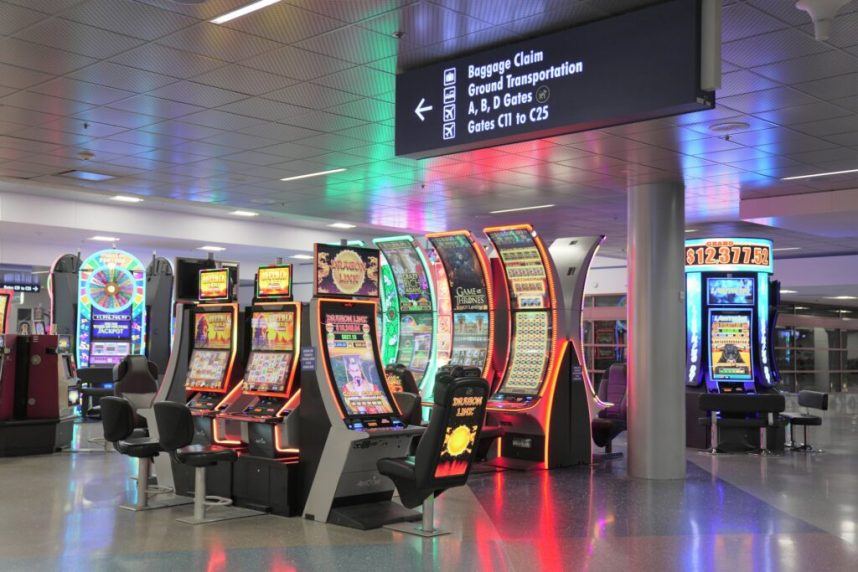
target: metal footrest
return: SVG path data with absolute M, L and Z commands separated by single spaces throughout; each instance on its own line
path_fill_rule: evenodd
M 177 496 L 173 495 L 174 496 L 166 497 L 161 496 L 156 500 L 149 500 L 146 505 L 141 507 L 136 505 L 124 504 L 120 506 L 121 509 L 138 512 L 177 506 L 183 506 L 193 504 L 193 498 Z
M 229 506 L 230 505 L 217 504 L 206 510 L 203 517 L 199 518 L 192 515 L 186 517 L 176 518 L 178 522 L 195 525 L 249 517 L 263 515 L 267 513 L 254 510 Z

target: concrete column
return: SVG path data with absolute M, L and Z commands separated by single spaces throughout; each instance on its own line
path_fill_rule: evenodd
M 684 185 L 680 182 L 631 185 L 628 192 L 628 426 L 628 466 L 630 476 L 651 479 L 680 479 L 685 477 L 684 373 L 685 367 L 684 256 Z

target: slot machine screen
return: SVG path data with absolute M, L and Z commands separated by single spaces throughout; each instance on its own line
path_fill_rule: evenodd
M 229 268 L 202 270 L 199 273 L 199 288 L 198 299 L 201 301 L 207 301 L 228 300 L 231 295 L 232 284 L 231 277 L 231 272 Z
M 466 312 L 453 315 L 453 346 L 450 364 L 484 369 L 487 356 L 489 339 L 489 316 L 487 312 Z
M 265 351 L 288 352 L 294 351 L 295 317 L 294 312 L 272 311 L 259 311 L 252 314 L 251 325 L 252 340 L 250 348 L 254 351 Z
M 753 379 L 752 368 L 752 310 L 710 310 L 709 315 L 710 332 L 709 343 L 709 356 L 710 372 L 713 380 L 720 381 L 748 381 Z
M 291 296 L 292 274 L 292 265 L 281 265 L 283 266 L 260 267 L 257 272 L 256 293 L 256 298 L 282 298 Z
M 267 392 L 284 392 L 291 365 L 293 354 L 289 352 L 253 352 L 250 357 L 244 380 L 245 386 L 248 391 Z
M 711 277 L 707 279 L 707 304 L 711 306 L 720 305 L 744 305 L 749 306 L 754 304 L 754 279 L 749 277 L 731 278 L 713 278 Z
M 199 312 L 195 314 L 194 333 L 194 347 L 201 349 L 230 349 L 232 345 L 233 329 L 233 314 L 230 312 Z
M 429 280 L 423 264 L 411 240 L 395 240 L 393 241 L 380 241 L 378 245 L 388 263 L 392 267 L 398 295 L 401 312 L 431 312 L 433 308 Z
M 419 384 L 425 372 L 431 357 L 432 339 L 433 318 L 432 314 L 405 314 L 400 317 L 400 332 L 397 361 L 405 366 L 415 375 L 415 379 Z
M 229 357 L 229 351 L 194 349 L 192 356 L 189 371 L 185 384 L 186 387 L 191 387 L 211 389 L 220 389 L 225 375 Z
M 434 236 L 429 239 L 441 258 L 450 287 L 452 310 L 457 311 L 471 311 L 488 310 L 489 306 L 487 288 L 478 256 L 467 236 L 457 234 L 442 236 Z
M 514 324 L 512 344 L 510 351 L 510 364 L 499 393 L 503 393 L 532 396 L 538 393 L 545 376 L 549 361 L 551 338 L 552 334 L 550 326 L 549 313 L 545 311 L 535 311 L 529 312 L 522 311 L 513 313 Z
M 66 354 L 71 352 L 71 337 L 68 335 L 58 335 L 58 344 L 57 349 L 58 353 Z
M 375 348 L 375 324 L 374 305 L 370 304 L 329 303 L 321 305 L 320 318 L 322 322 L 325 339 L 324 351 L 336 394 L 346 416 L 366 416 L 391 414 L 393 410 L 381 376 L 381 370 Z
M 508 229 L 487 233 L 490 239 L 496 247 L 504 265 L 507 278 L 512 309 L 537 309 L 550 307 L 546 270 L 533 237 L 527 229 Z

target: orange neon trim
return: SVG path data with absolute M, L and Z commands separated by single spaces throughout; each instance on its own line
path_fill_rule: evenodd
M 7 333 L 8 329 L 8 325 L 10 318 L 10 312 L 12 300 L 14 296 L 14 290 L 0 289 L 0 305 L 3 305 L 2 314 L 4 318 L 2 322 L 0 322 L 0 335 Z
M 287 411 L 294 410 L 300 403 L 301 390 L 299 387 L 295 392 L 286 402 L 282 408 L 277 412 L 277 416 L 283 417 Z
M 191 392 L 227 393 L 229 380 L 231 379 L 237 351 L 238 323 L 238 303 L 233 303 L 223 304 L 220 303 L 216 304 L 199 304 L 198 307 L 230 307 L 233 317 L 232 324 L 233 322 L 229 362 L 226 373 L 219 388 L 214 388 L 191 386 L 186 386 L 186 391 Z
M 292 393 L 292 388 L 296 373 L 297 358 L 300 346 L 301 318 L 301 304 L 296 302 L 269 302 L 255 304 L 255 306 L 293 306 L 295 309 L 295 319 L 294 324 L 292 360 L 290 366 L 290 372 L 283 392 L 257 391 L 245 390 L 244 393 L 248 395 L 278 397 L 289 397 Z M 244 386 L 244 379 L 239 385 Z
M 549 395 L 547 401 L 546 422 L 545 427 L 544 452 L 543 465 L 547 470 L 549 467 L 550 435 L 552 410 L 555 393 L 553 390 Z M 565 353 L 569 341 L 564 339 L 561 348 L 560 354 L 561 358 Z M 551 373 L 551 377 L 555 383 L 559 372 L 556 370 Z M 557 369 L 559 369 L 559 363 L 563 360 L 557 360 Z
M 216 417 L 212 419 L 213 431 L 212 430 L 213 439 L 216 444 L 231 445 L 240 445 L 243 443 L 239 440 L 230 439 L 225 436 L 219 436 L 218 431 L 219 424 L 218 423 L 219 419 Z M 218 404 L 215 409 L 217 411 L 223 406 L 228 405 L 233 399 L 233 397 L 236 392 L 240 392 L 241 384 L 236 384 Z
M 489 323 L 489 335 L 486 359 L 482 371 L 482 376 L 488 380 L 489 375 L 492 371 L 492 363 L 494 355 L 494 332 L 495 310 L 491 278 L 488 268 L 487 256 L 481 245 L 477 242 L 470 231 L 464 229 L 460 230 L 433 233 L 429 233 L 424 236 L 431 241 L 432 238 L 460 235 L 467 237 L 476 255 L 481 267 L 483 275 L 483 279 L 486 286 Z M 455 343 L 455 334 L 451 331 L 452 343 L 451 348 Z M 439 257 L 443 262 L 443 257 L 437 247 L 435 250 Z M 451 316 L 455 314 L 455 310 L 452 310 Z

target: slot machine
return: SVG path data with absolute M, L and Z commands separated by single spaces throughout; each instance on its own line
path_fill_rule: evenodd
M 215 423 L 219 426 L 218 434 L 223 436 L 220 442 L 226 440 L 246 446 L 249 454 L 265 457 L 297 456 L 297 415 L 291 415 L 299 403 L 297 366 L 297 349 L 301 344 L 302 305 L 292 301 L 292 265 L 286 265 L 259 267 L 255 281 L 255 294 L 252 306 L 244 312 L 250 323 L 248 356 L 243 378 L 221 403 Z
M 557 238 L 548 249 L 538 234 L 530 224 L 486 228 L 484 232 L 493 245 L 501 272 L 501 290 L 508 312 L 509 335 L 508 364 L 487 406 L 487 426 L 500 431 L 496 458 L 491 463 L 496 466 L 519 469 L 550 468 L 589 463 L 591 456 L 590 420 L 599 404 L 588 374 L 582 346 L 581 314 L 587 271 L 604 236 Z
M 380 262 L 378 249 L 316 244 L 315 249 L 314 294 L 309 313 L 309 339 L 302 342 L 301 359 L 300 454 L 305 518 L 363 529 L 419 518 L 419 514 L 391 501 L 394 491 L 393 483 L 379 473 L 376 464 L 381 457 L 407 457 L 413 438 L 423 433 L 423 428 L 406 425 L 385 382 L 377 335 L 377 312 Z
M 191 319 L 190 358 L 184 383 L 187 404 L 194 416 L 196 429 L 195 442 L 230 444 L 228 438 L 218 434 L 218 424 L 213 423 L 218 411 L 218 407 L 235 382 L 236 376 L 234 371 L 238 346 L 238 330 L 239 314 L 231 268 L 200 269 L 199 278 L 198 303 L 192 308 Z
M 773 245 L 770 240 L 753 238 L 704 238 L 686 240 L 685 248 L 686 298 L 686 433 L 688 446 L 705 447 L 706 430 L 698 424 L 697 398 L 700 392 L 750 395 L 775 392 L 780 379 L 774 355 L 774 329 L 780 296 L 780 283 L 770 279 L 773 272 Z
M 381 290 L 382 315 L 388 320 L 383 320 L 382 353 L 384 365 L 401 364 L 411 372 L 419 388 L 422 401 L 431 403 L 436 369 L 437 308 L 432 275 L 423 251 L 414 238 L 410 236 L 376 239 L 372 241 L 382 252 L 382 277 Z M 384 271 L 387 267 L 391 270 L 389 280 L 384 280 Z M 393 320 L 397 322 L 390 327 L 384 322 Z

